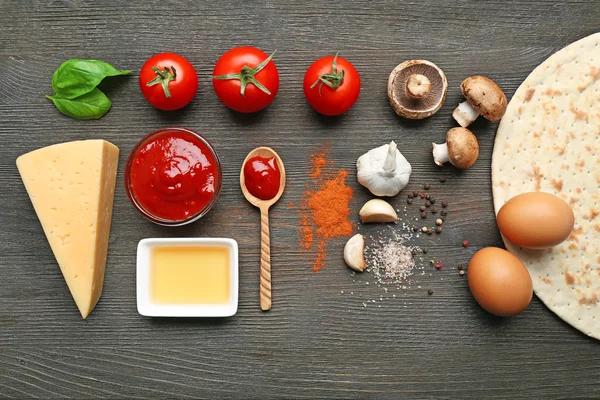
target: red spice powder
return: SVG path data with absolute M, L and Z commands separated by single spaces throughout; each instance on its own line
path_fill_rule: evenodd
M 349 220 L 350 212 L 349 202 L 353 197 L 353 189 L 346 185 L 348 171 L 341 169 L 333 177 L 325 178 L 321 176 L 323 167 L 326 167 L 329 163 L 327 159 L 327 147 L 325 146 L 311 156 L 312 169 L 308 175 L 313 178 L 320 178 L 317 182 L 319 186 L 318 190 L 307 189 L 302 209 L 300 211 L 300 246 L 306 250 L 310 249 L 317 237 L 317 256 L 313 264 L 313 269 L 316 273 L 325 266 L 328 239 L 336 237 L 352 235 L 353 225 Z
M 321 236 L 326 240 L 333 237 L 350 235 L 352 232 L 352 224 L 349 220 L 350 211 L 349 202 L 353 196 L 353 191 L 345 182 L 349 172 L 345 170 L 340 170 L 333 179 L 326 180 L 316 192 L 308 193 L 309 197 L 308 204 L 312 212 L 312 218 L 317 227 L 316 233 Z
M 312 168 L 309 173 L 309 177 L 313 178 L 317 178 L 321 176 L 322 169 L 327 166 L 328 162 L 327 158 L 328 152 L 328 145 L 326 144 L 315 153 L 311 154 L 311 162 Z
M 300 244 L 303 249 L 308 250 L 312 246 L 314 238 L 313 229 L 311 225 L 311 221 L 307 212 L 300 212 Z

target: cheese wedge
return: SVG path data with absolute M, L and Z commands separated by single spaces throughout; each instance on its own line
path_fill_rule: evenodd
M 98 301 L 102 291 L 110 231 L 119 149 L 109 142 L 102 140 L 85 140 L 58 144 L 36 150 L 19 157 L 16 162 L 20 174 L 49 243 L 72 295 L 83 318 L 88 316 Z

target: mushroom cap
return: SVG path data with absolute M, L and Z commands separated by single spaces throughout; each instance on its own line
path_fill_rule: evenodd
M 477 160 L 479 152 L 479 147 L 478 142 L 474 134 L 469 129 L 461 127 L 451 128 L 447 133 L 446 137 L 449 159 L 451 164 L 460 169 L 466 169 L 471 167 Z
M 501 119 L 506 111 L 507 105 L 507 99 L 501 88 L 492 80 L 484 76 L 477 75 L 466 78 L 461 84 L 461 92 L 470 104 L 485 118 L 491 121 L 496 121 Z
M 422 119 L 432 115 L 440 109 L 444 102 L 448 86 L 447 80 L 443 71 L 432 62 L 425 60 L 409 60 L 397 65 L 390 74 L 388 81 L 388 96 L 392 107 L 398 115 L 411 119 Z M 421 98 L 414 97 L 408 94 L 406 90 L 408 79 L 413 75 L 423 75 L 429 80 L 431 85 L 428 93 Z

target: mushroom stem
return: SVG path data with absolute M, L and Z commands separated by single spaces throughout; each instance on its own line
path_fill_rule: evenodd
M 459 103 L 458 107 L 456 107 L 452 114 L 453 118 L 463 127 L 468 127 L 471 123 L 475 121 L 480 114 L 467 100 L 463 102 Z
M 406 91 L 408 95 L 414 98 L 422 98 L 426 96 L 430 91 L 431 83 L 429 79 L 425 76 L 421 74 L 412 74 L 408 79 L 406 83 Z
M 394 141 L 391 141 L 391 142 L 388 148 L 388 153 L 384 162 L 383 168 L 384 172 L 388 173 L 392 173 L 396 168 L 396 162 L 397 146 Z
M 444 163 L 449 161 L 449 155 L 447 143 L 446 141 L 445 143 L 441 144 L 432 143 L 433 147 L 433 151 L 432 151 L 434 159 L 434 162 L 439 166 L 443 166 Z

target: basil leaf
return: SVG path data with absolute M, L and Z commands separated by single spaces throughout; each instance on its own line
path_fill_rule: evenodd
M 110 76 L 125 75 L 131 72 L 131 70 L 118 70 L 108 63 L 96 60 L 92 60 L 70 59 L 62 63 L 60 67 L 55 72 L 52 79 L 52 87 L 55 95 L 65 99 L 72 99 L 82 95 L 91 91 L 106 77 Z
M 83 120 L 98 119 L 108 112 L 111 106 L 111 101 L 107 98 L 103 92 L 96 88 L 94 88 L 89 92 L 87 93 L 72 99 L 67 99 L 57 96 L 45 96 L 49 99 L 52 100 L 60 112 L 72 118 L 79 120 Z

